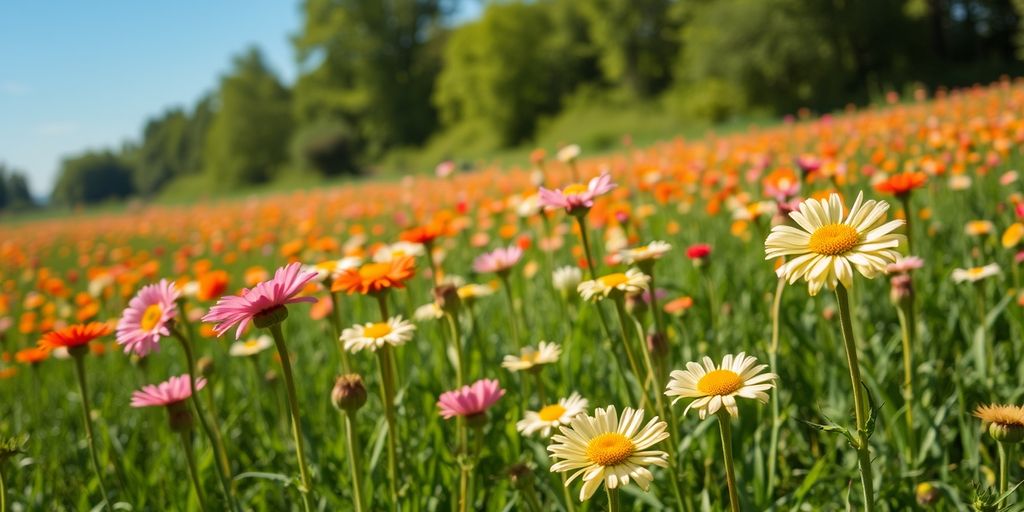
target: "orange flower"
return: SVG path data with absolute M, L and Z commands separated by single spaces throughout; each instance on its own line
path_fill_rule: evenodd
M 411 228 L 403 232 L 399 236 L 400 240 L 413 243 L 417 243 L 425 245 L 432 243 L 437 238 L 441 236 L 444 232 L 444 227 L 442 223 L 438 222 L 431 222 L 424 225 Z
M 331 292 L 344 291 L 349 294 L 358 293 L 363 294 L 376 293 L 392 288 L 404 288 L 404 282 L 413 276 L 415 271 L 414 267 L 415 263 L 414 259 L 408 256 L 398 258 L 386 263 L 367 263 L 357 268 L 347 269 L 333 282 Z
M 208 272 L 200 276 L 198 280 L 199 288 L 197 294 L 197 298 L 201 301 L 209 301 L 220 297 L 226 291 L 228 284 L 228 273 L 222 270 Z
M 33 348 L 27 348 L 19 351 L 14 355 L 17 362 L 24 364 L 37 364 L 49 358 L 49 351 L 45 349 L 35 347 Z
M 40 342 L 40 347 L 49 350 L 61 347 L 69 348 L 70 349 L 87 344 L 94 339 L 109 335 L 113 330 L 109 324 L 101 322 L 91 322 L 87 324 L 75 324 L 59 330 L 49 332 L 45 334 Z
M 919 188 L 925 184 L 927 177 L 926 173 L 909 171 L 893 175 L 875 185 L 875 189 L 879 192 L 884 193 L 889 193 L 899 197 L 907 195 L 914 189 Z

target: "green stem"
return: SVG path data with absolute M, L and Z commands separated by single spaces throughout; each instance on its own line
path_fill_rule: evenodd
M 398 496 L 397 489 L 397 456 L 396 439 L 397 433 L 394 401 L 395 393 L 390 353 L 390 345 L 385 345 L 377 351 L 379 368 L 381 373 L 381 391 L 384 404 L 387 428 L 387 454 L 388 460 L 389 490 L 394 507 L 397 511 Z
M 907 243 L 908 254 L 913 254 L 913 212 L 910 203 L 910 193 L 902 194 L 899 197 L 904 212 L 905 228 Z
M 340 338 L 342 328 L 340 306 L 340 292 L 329 292 L 332 303 L 332 312 L 331 316 L 335 339 L 338 344 L 343 373 L 347 374 L 352 373 L 352 366 L 347 352 L 344 348 Z
M 719 420 L 724 462 L 726 467 L 726 476 L 727 480 L 731 511 L 736 512 L 740 511 L 739 500 L 735 474 L 732 448 L 731 429 L 731 420 L 727 411 L 720 410 L 717 415 Z
M 844 285 L 840 284 L 836 287 L 836 294 L 842 329 L 845 350 L 848 361 L 851 382 L 853 394 L 857 429 L 857 441 L 856 446 L 863 491 L 864 505 L 866 512 L 872 512 L 874 508 L 874 502 L 873 481 L 867 427 L 868 412 L 864 397 L 864 392 L 861 381 L 856 343 L 854 337 L 848 294 Z
M 547 406 L 547 401 L 542 377 L 540 373 L 540 370 L 537 366 L 532 369 L 528 371 L 533 374 L 535 380 L 539 402 L 541 407 Z
M 349 463 L 352 480 L 354 508 L 355 512 L 363 512 L 364 502 L 362 495 L 363 488 L 360 457 L 360 447 L 356 429 L 355 416 L 357 411 L 348 409 L 345 413 L 345 422 L 346 434 L 349 450 Z
M 308 494 L 312 488 L 310 474 L 306 463 L 303 445 L 301 428 L 300 413 L 291 365 L 290 358 L 280 323 L 269 326 L 280 358 L 290 410 L 292 433 L 295 445 L 301 479 L 299 489 L 303 502 L 304 508 L 307 512 L 311 510 Z
M 99 485 L 105 508 L 111 510 L 110 500 L 109 500 L 102 476 L 102 471 L 97 450 L 96 449 L 92 423 L 90 415 L 90 405 L 88 391 L 85 374 L 84 357 L 84 353 L 73 354 L 81 398 L 83 418 L 93 466 Z
M 0 472 L 0 512 L 6 512 L 7 508 L 6 503 L 6 488 L 2 470 Z
M 998 442 L 999 466 L 999 494 L 1002 495 L 1008 491 L 1009 463 L 1013 450 L 1013 444 L 1008 443 Z
M 770 500 L 773 496 L 776 483 L 776 470 L 778 454 L 778 442 L 781 425 L 780 416 L 780 404 L 778 387 L 774 386 L 772 390 L 772 426 L 769 445 L 767 495 Z M 769 363 L 771 368 L 777 368 L 777 356 L 779 351 L 781 302 L 786 283 L 785 279 L 780 278 L 777 284 L 771 310 L 772 320 L 771 342 L 769 348 Z
M 569 488 L 567 482 L 567 476 L 565 472 L 560 472 L 559 474 L 562 482 L 562 486 L 563 496 L 567 512 L 575 512 L 575 503 L 571 496 Z M 533 499 L 536 499 L 535 495 Z M 540 508 L 537 509 L 539 512 Z
M 215 433 L 212 422 L 207 415 L 198 394 L 196 383 L 196 376 L 195 359 L 191 344 L 188 339 L 177 328 L 172 328 L 172 335 L 181 343 L 186 359 L 190 380 L 191 401 L 196 411 L 205 434 L 210 441 L 215 453 L 215 459 L 217 463 L 217 471 L 218 479 L 230 509 L 235 511 L 236 507 L 233 498 L 233 491 L 229 483 L 231 479 L 231 472 L 225 450 L 219 438 Z
M 909 300 L 905 299 L 896 307 L 901 329 L 904 373 L 903 394 L 905 405 L 905 416 L 907 427 L 907 459 L 912 468 L 914 464 L 914 453 L 916 446 L 913 416 L 914 395 L 913 384 L 913 374 L 912 351 L 913 343 L 912 338 L 913 334 L 907 309 L 912 306 Z
M 608 512 L 619 512 L 620 509 L 619 504 L 619 496 L 617 487 L 615 489 L 608 487 L 606 483 L 606 489 L 608 501 Z
M 192 447 L 192 443 L 190 437 L 190 431 L 186 430 L 181 430 L 180 434 L 189 469 L 190 478 L 195 489 L 200 510 L 205 512 L 206 508 L 205 500 L 203 494 L 198 471 Z
M 464 512 L 468 511 L 469 478 L 471 469 L 465 460 L 468 455 L 468 431 L 467 422 L 465 417 L 459 417 L 457 421 L 458 425 L 459 449 L 459 453 L 457 457 L 460 472 L 459 495 L 458 507 L 459 512 Z
M 522 348 L 523 342 L 520 336 L 516 309 L 510 283 L 508 276 L 507 271 L 502 271 L 497 274 L 502 282 L 507 304 L 512 337 L 515 341 L 517 346 Z
M 650 278 L 649 288 L 650 288 L 650 307 L 652 311 L 652 315 L 654 320 L 656 332 L 662 335 L 667 335 L 667 331 L 665 330 L 662 316 L 662 312 L 658 304 L 656 293 L 657 289 L 656 285 L 655 274 L 653 271 L 653 260 L 645 271 Z
M 628 321 L 621 296 L 613 298 L 619 319 L 620 329 L 623 344 L 631 370 L 641 389 L 640 397 L 641 397 L 642 406 L 647 409 L 652 409 L 647 389 L 646 382 L 639 369 L 635 356 L 631 347 L 632 343 L 626 327 Z
M 450 341 L 455 351 L 457 360 L 455 366 L 457 386 L 460 387 L 464 385 L 464 374 L 465 376 L 464 361 L 460 331 L 458 324 L 458 320 L 453 313 L 444 313 L 449 326 Z
M 597 279 L 596 270 L 590 248 L 585 217 L 585 213 L 583 214 L 573 215 L 576 218 L 585 255 L 590 276 L 592 280 Z

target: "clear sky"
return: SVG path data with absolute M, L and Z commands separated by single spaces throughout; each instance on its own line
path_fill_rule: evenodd
M 296 70 L 289 38 L 300 27 L 299 3 L 285 0 L 54 0 L 0 2 L 0 161 L 27 172 L 34 196 L 49 196 L 61 157 L 92 147 L 119 147 L 126 139 L 137 139 L 147 118 L 175 106 L 191 107 L 203 93 L 213 90 L 220 75 L 229 69 L 231 57 L 254 43 L 262 49 L 270 64 L 287 83 L 293 82 Z

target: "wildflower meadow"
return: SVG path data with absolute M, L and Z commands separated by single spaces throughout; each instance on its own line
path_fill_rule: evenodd
M 1020 268 L 1024 258 L 1024 82 L 1006 79 L 990 85 L 897 96 L 875 106 L 736 130 L 599 153 L 572 144 L 536 149 L 525 167 L 451 168 L 391 180 L 367 178 L 329 187 L 173 205 L 141 205 L 0 223 L 0 511 L 513 511 L 1020 510 L 1024 430 L 1024 303 Z

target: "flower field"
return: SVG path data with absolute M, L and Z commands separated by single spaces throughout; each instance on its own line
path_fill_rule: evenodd
M 445 163 L 433 175 L 361 182 L 325 189 L 177 206 L 157 205 L 0 225 L 0 494 L 3 510 L 527 510 L 997 510 L 1019 506 L 1013 491 L 1024 476 L 1018 444 L 1024 437 L 1024 318 L 1019 266 L 1024 259 L 1024 195 L 1017 169 L 1024 160 L 1024 83 L 1005 81 L 988 86 L 923 94 L 862 110 L 788 120 L 772 126 L 591 156 L 573 146 L 534 151 L 528 169 L 486 168 L 464 173 Z

